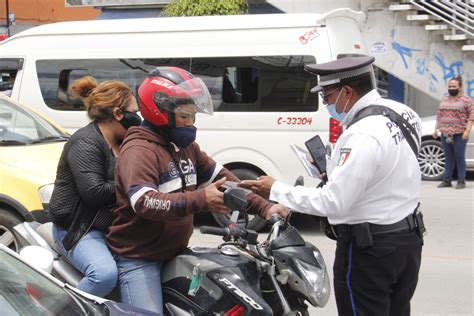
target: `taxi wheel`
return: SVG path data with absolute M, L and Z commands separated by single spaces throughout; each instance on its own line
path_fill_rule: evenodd
M 0 208 L 0 244 L 1 244 L 17 252 L 25 245 L 21 238 L 14 232 L 13 227 L 16 225 L 21 223 L 23 221 L 19 217 L 13 214 L 12 212 L 2 208 Z
M 245 225 L 245 219 L 244 215 L 240 212 L 235 212 L 228 215 L 224 215 L 215 213 L 212 214 L 216 222 L 222 227 L 226 227 L 232 223 L 236 223 L 238 226 L 243 228 Z M 247 228 L 251 230 L 259 231 L 266 226 L 266 221 L 258 215 L 248 214 L 248 224 Z M 230 171 L 232 171 L 239 179 L 244 180 L 253 180 L 257 178 L 260 174 L 248 169 L 234 169 Z

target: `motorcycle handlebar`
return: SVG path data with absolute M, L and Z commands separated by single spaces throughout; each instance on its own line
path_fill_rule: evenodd
M 281 216 L 277 214 L 272 214 L 270 218 L 267 222 L 269 227 L 271 227 L 278 222 L 285 222 L 285 219 Z
M 200 232 L 203 234 L 207 234 L 221 236 L 227 236 L 228 234 L 229 233 L 227 228 L 214 227 L 208 226 L 201 226 L 200 228 Z

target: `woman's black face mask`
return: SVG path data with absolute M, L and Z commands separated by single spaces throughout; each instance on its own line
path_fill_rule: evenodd
M 454 96 L 458 95 L 459 91 L 459 89 L 448 89 L 448 93 L 452 96 Z
M 140 125 L 142 121 L 141 117 L 136 113 L 125 111 L 124 114 L 123 118 L 119 122 L 124 128 L 128 130 L 131 127 Z

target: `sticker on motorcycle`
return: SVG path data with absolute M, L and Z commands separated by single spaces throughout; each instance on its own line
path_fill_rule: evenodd
M 241 297 L 244 301 L 251 305 L 254 309 L 259 310 L 263 310 L 263 307 L 256 302 L 250 297 L 241 290 L 238 288 L 231 282 L 226 278 L 222 278 L 218 279 L 223 283 L 237 295 Z

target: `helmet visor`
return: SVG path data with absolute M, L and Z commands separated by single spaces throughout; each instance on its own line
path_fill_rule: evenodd
M 199 78 L 193 78 L 176 85 L 169 90 L 166 94 L 162 93 L 154 93 L 154 101 L 159 107 L 171 112 L 175 112 L 177 107 L 181 105 L 186 105 L 191 104 L 195 106 L 197 112 L 213 115 L 213 105 L 210 93 L 204 82 Z

